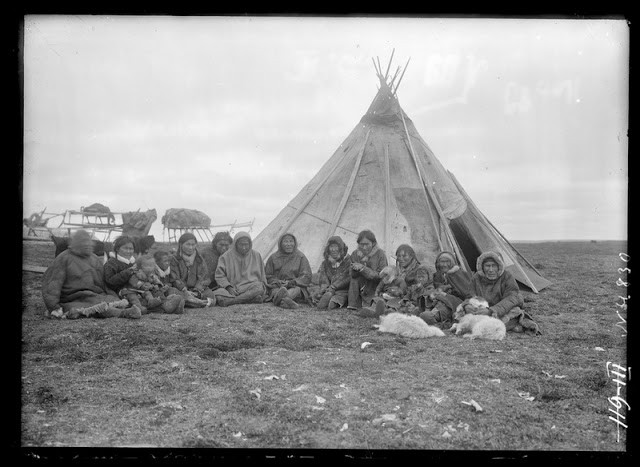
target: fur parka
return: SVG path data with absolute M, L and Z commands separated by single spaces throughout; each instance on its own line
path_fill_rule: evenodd
M 98 294 L 105 294 L 109 292 L 105 285 L 103 274 L 103 260 L 94 254 L 87 256 L 80 256 L 71 249 L 67 249 L 57 256 L 50 267 L 45 271 L 42 281 L 42 295 L 47 310 L 52 311 L 58 308 L 61 303 L 67 303 L 79 300 L 87 296 L 94 296 Z

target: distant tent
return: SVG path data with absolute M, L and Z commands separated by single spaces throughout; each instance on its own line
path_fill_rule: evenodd
M 479 254 L 490 249 L 502 253 L 506 267 L 518 281 L 536 293 L 550 284 L 505 238 L 479 210 L 452 174 L 443 167 L 399 105 L 396 93 L 407 66 L 394 85 L 401 67 L 389 78 L 392 55 L 386 73 L 374 62 L 381 87 L 362 119 L 331 157 L 308 183 L 254 239 L 253 246 L 265 259 L 277 249 L 277 240 L 284 232 L 291 232 L 297 237 L 300 249 L 308 258 L 314 271 L 320 266 L 324 245 L 329 237 L 339 234 L 351 249 L 355 248 L 357 234 L 365 228 L 375 232 L 380 247 L 389 255 L 390 264 L 395 264 L 393 256 L 397 247 L 404 243 L 411 245 L 422 263 L 432 267 L 438 253 L 443 250 L 453 251 L 466 271 L 474 272 Z

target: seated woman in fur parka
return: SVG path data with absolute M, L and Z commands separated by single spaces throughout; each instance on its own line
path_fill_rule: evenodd
M 323 253 L 324 259 L 318 270 L 320 289 L 318 295 L 319 299 L 317 305 L 317 309 L 333 309 L 346 306 L 350 281 L 350 271 L 351 259 L 348 255 L 348 248 L 340 236 L 333 236 L 328 240 Z
M 358 248 L 351 255 L 351 278 L 348 296 L 348 309 L 355 310 L 371 305 L 375 292 L 380 280 L 379 273 L 384 267 L 388 265 L 386 254 L 377 244 L 377 240 L 374 233 L 369 230 L 362 230 L 357 237 Z
M 262 257 L 259 252 L 253 249 L 252 240 L 248 232 L 237 232 L 234 237 L 232 246 L 219 258 L 215 275 L 215 279 L 219 287 L 213 290 L 217 297 L 217 303 L 221 306 L 228 306 L 249 303 L 263 303 L 266 291 L 266 280 L 265 267 Z
M 488 302 L 489 307 L 485 313 L 501 320 L 505 323 L 507 331 L 518 332 L 525 332 L 536 335 L 540 334 L 539 327 L 532 317 L 521 308 L 525 304 L 514 276 L 505 269 L 503 258 L 499 252 L 488 251 L 479 256 L 476 263 L 477 269 L 468 282 L 468 273 L 455 266 L 447 273 L 452 285 L 462 288 L 469 282 L 469 286 L 465 293 L 465 298 L 470 298 L 474 296 L 480 296 Z
M 211 281 L 210 276 L 205 260 L 199 252 L 197 248 L 197 240 L 194 234 L 190 232 L 186 232 L 179 236 L 177 252 L 170 258 L 170 277 L 174 287 L 181 291 L 185 296 L 190 295 L 201 300 L 206 300 L 206 307 L 214 306 L 216 302 L 215 296 L 212 290 L 208 287 Z M 185 298 L 187 306 L 190 306 L 190 300 Z
M 278 241 L 278 250 L 269 257 L 265 265 L 265 272 L 271 300 L 276 305 L 284 308 L 293 309 L 297 308 L 296 302 L 305 303 L 310 303 L 310 296 L 308 289 L 312 279 L 312 272 L 308 259 L 298 248 L 297 238 L 292 233 L 284 233 Z
M 453 321 L 453 315 L 457 307 L 465 298 L 465 291 L 469 289 L 470 276 L 458 276 L 458 280 L 454 285 L 449 277 L 449 271 L 454 267 L 459 267 L 459 264 L 454 254 L 448 251 L 443 251 L 436 256 L 435 267 L 436 271 L 433 275 L 433 280 L 430 288 L 419 303 L 420 312 L 419 316 L 426 322 L 431 325 L 436 325 L 443 328 L 450 327 Z

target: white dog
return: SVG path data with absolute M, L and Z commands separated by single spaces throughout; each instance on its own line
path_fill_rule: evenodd
M 489 307 L 487 301 L 480 297 L 473 297 L 470 299 L 466 300 L 457 307 L 453 318 L 459 322 L 454 324 L 449 331 L 455 331 L 456 336 L 462 334 L 467 338 L 474 339 L 502 340 L 506 334 L 506 328 L 504 323 L 498 319 L 485 314 L 478 314 L 486 311 Z
M 377 329 L 381 332 L 392 333 L 405 337 L 414 338 L 443 337 L 446 336 L 442 330 L 435 326 L 428 325 L 425 321 L 418 317 L 413 315 L 408 315 L 401 313 L 392 312 L 380 318 L 380 324 Z
M 459 323 L 455 324 L 456 328 L 456 335 L 463 334 L 463 337 L 473 339 L 502 340 L 506 334 L 506 329 L 505 325 L 501 320 L 485 315 L 481 315 L 467 314 L 461 319 Z

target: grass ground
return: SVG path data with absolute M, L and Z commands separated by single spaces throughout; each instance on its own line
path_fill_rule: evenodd
M 543 336 L 535 337 L 509 333 L 504 341 L 472 341 L 454 336 L 417 340 L 379 333 L 373 326 L 378 320 L 356 317 L 345 311 L 283 310 L 270 304 L 192 309 L 183 315 L 147 315 L 139 320 L 120 319 L 44 320 L 40 289 L 41 274 L 23 272 L 21 403 L 21 446 L 26 447 L 103 447 L 246 448 L 399 450 L 593 451 L 624 452 L 627 448 L 626 431 L 612 422 L 610 397 L 616 396 L 615 376 L 607 375 L 607 361 L 627 367 L 627 338 L 620 326 L 615 304 L 626 291 L 617 284 L 625 242 L 552 242 L 515 245 L 553 284 L 539 294 L 525 293 L 526 308 L 540 324 Z M 25 264 L 48 265 L 54 256 L 52 243 L 25 242 L 23 256 Z M 473 399 L 483 410 L 478 412 L 471 403 Z

